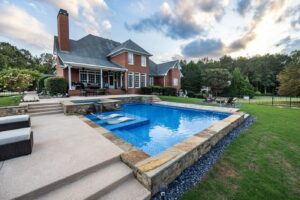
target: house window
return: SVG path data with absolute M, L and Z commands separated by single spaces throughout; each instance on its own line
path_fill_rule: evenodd
M 133 53 L 129 52 L 128 53 L 128 64 L 133 65 L 134 63 L 134 57 Z
M 140 88 L 140 73 L 135 73 L 135 85 L 134 83 L 135 87 L 136 88 Z
M 178 86 L 178 79 L 177 78 L 173 78 L 173 86 Z
M 85 83 L 87 83 L 87 72 L 80 72 L 80 82 Z
M 150 77 L 150 84 L 149 82 L 150 86 L 152 86 L 154 85 L 154 82 L 153 77 Z
M 95 73 L 90 72 L 89 74 L 88 72 L 88 83 L 95 83 Z
M 146 67 L 146 57 L 145 56 L 141 56 L 141 66 Z
M 98 83 L 99 85 L 100 81 L 100 72 L 98 71 L 82 70 L 79 71 L 80 82 L 83 83 L 94 83 L 92 84 Z
M 133 88 L 133 74 L 134 73 L 130 72 L 128 74 L 128 86 L 129 88 Z
M 147 86 L 146 81 L 146 74 L 144 73 L 142 74 L 141 75 L 141 85 L 142 87 L 146 87 Z

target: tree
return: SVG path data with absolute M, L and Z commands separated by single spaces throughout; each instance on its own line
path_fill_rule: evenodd
M 54 74 L 55 70 L 55 60 L 52 54 L 46 53 L 44 53 L 40 55 L 39 62 L 41 66 L 41 67 L 40 71 L 45 74 Z
M 210 87 L 213 93 L 215 93 L 216 96 L 223 91 L 223 89 L 229 86 L 230 84 L 231 76 L 230 72 L 226 69 L 207 69 L 203 71 L 203 84 Z
M 278 79 L 279 83 L 280 83 L 278 92 L 280 95 L 291 96 L 300 96 L 300 52 L 298 51 L 296 51 L 292 53 L 291 58 L 291 62 L 285 67 L 283 71 L 282 70 L 278 76 Z
M 39 72 L 27 69 L 8 68 L 1 71 L 0 72 L 0 86 L 1 90 L 6 90 L 13 91 L 22 92 L 27 89 L 31 86 L 37 81 L 40 76 Z
M 234 96 L 241 97 L 245 95 L 253 97 L 255 92 L 254 91 L 254 87 L 250 84 L 249 80 L 242 75 L 239 69 L 240 68 L 235 68 L 232 74 L 232 78 L 230 87 L 228 89 L 228 94 L 232 96 Z
M 196 93 L 200 92 L 201 86 L 201 66 L 200 68 L 201 62 L 195 63 L 192 61 L 187 64 L 185 61 L 182 61 L 181 64 L 183 77 L 182 80 L 182 88 L 188 90 L 188 91 L 192 91 Z

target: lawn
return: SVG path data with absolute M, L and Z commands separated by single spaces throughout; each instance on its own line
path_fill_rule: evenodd
M 235 140 L 232 143 L 215 165 L 206 176 L 203 181 L 184 195 L 181 200 L 214 199 L 295 199 L 300 199 L 300 109 L 282 108 L 277 107 L 247 104 L 241 104 L 241 110 L 245 112 L 249 113 L 257 118 L 256 123 Z M 163 100 L 168 100 L 181 102 L 185 99 L 187 103 L 198 103 L 195 99 L 190 98 L 162 97 Z
M 0 97 L 0 107 L 7 106 L 12 106 L 19 105 L 21 98 L 20 96 L 11 96 L 7 97 Z

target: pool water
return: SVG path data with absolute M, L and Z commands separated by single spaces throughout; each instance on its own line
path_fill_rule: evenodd
M 122 110 L 112 112 L 132 116 L 137 116 L 137 118 L 149 119 L 148 123 L 133 125 L 129 126 L 125 126 L 111 130 L 113 134 L 121 138 L 139 149 L 152 156 L 156 155 L 161 152 L 191 136 L 207 128 L 215 122 L 223 119 L 229 116 L 230 114 L 207 111 L 189 109 L 159 105 L 145 104 L 123 104 Z M 101 122 L 89 115 L 88 118 L 105 127 L 105 123 Z

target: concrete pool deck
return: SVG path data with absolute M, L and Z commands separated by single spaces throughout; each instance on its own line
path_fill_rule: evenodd
M 123 151 L 96 131 L 83 122 L 76 116 L 66 116 L 61 113 L 56 115 L 52 115 L 32 117 L 32 127 L 34 134 L 34 144 L 32 154 L 1 162 L 0 163 L 0 199 L 3 200 L 16 198 L 20 197 L 24 199 L 83 199 L 93 197 L 108 199 L 113 199 L 119 195 L 122 195 L 122 199 L 144 199 L 149 198 L 150 192 L 143 187 L 134 177 L 130 168 L 120 161 L 120 156 Z

